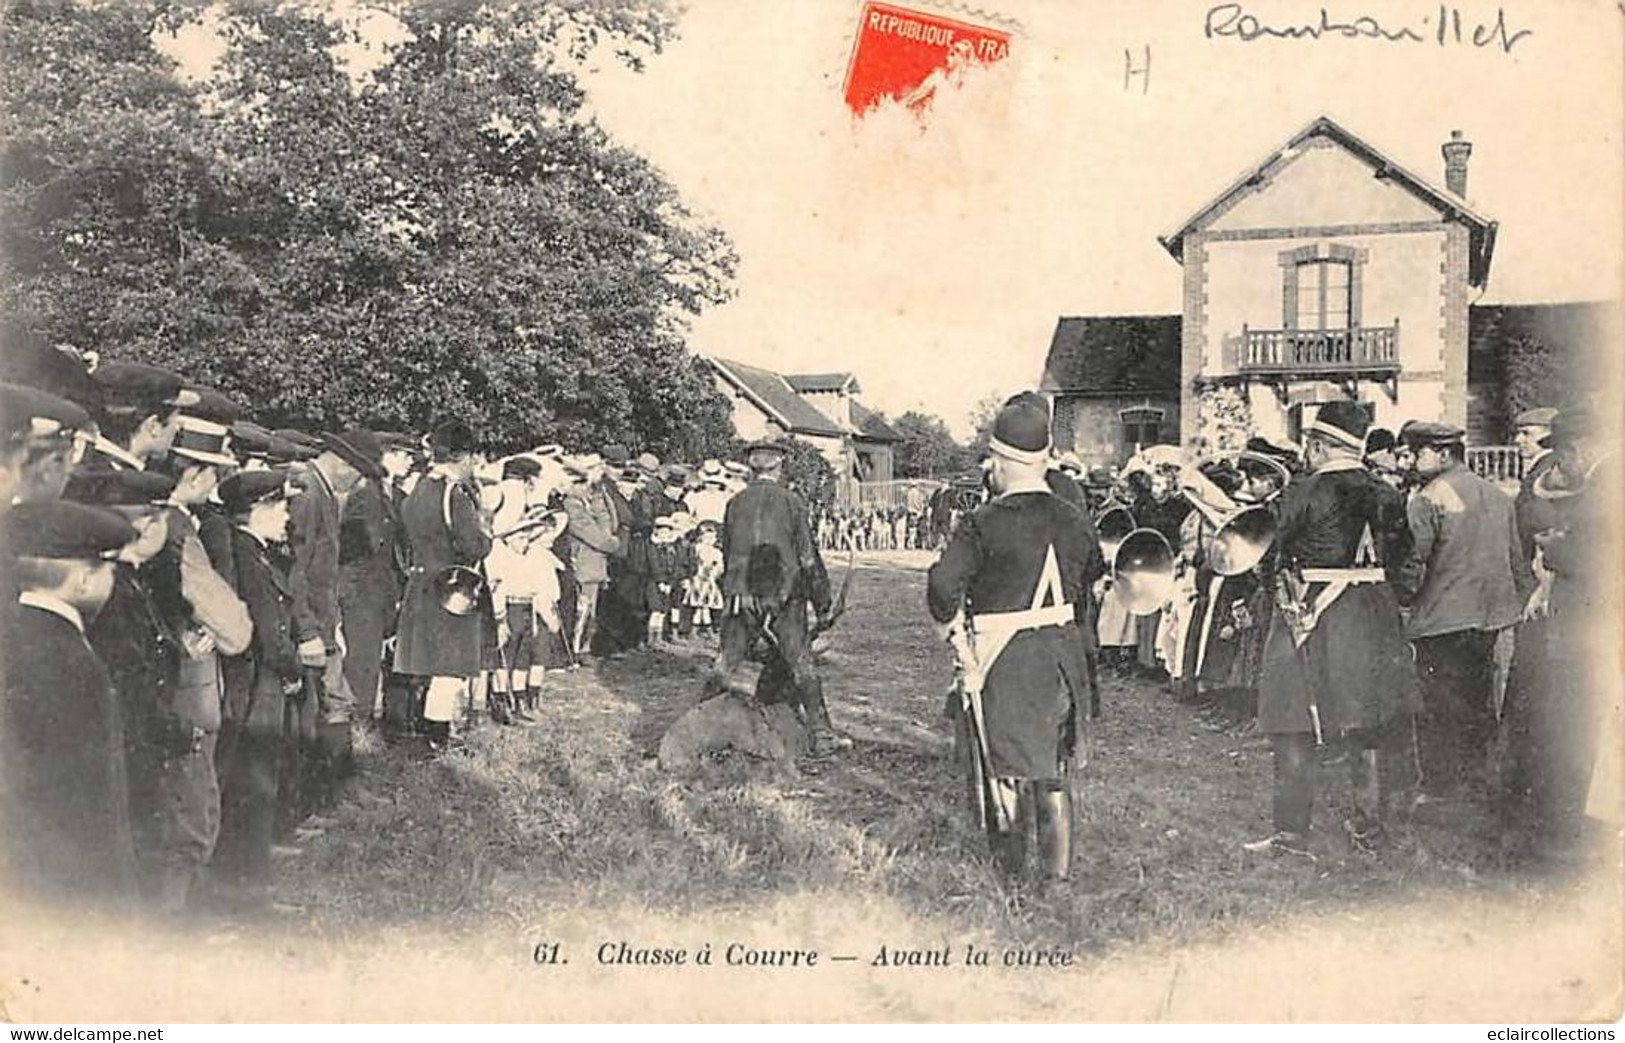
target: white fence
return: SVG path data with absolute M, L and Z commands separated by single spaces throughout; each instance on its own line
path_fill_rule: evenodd
M 1470 446 L 1465 449 L 1465 461 L 1469 469 L 1479 476 L 1489 481 L 1499 483 L 1505 482 L 1518 483 L 1524 474 L 1522 458 L 1516 446 Z
M 837 505 L 846 509 L 878 508 L 883 509 L 901 508 L 922 511 L 926 509 L 932 494 L 947 483 L 929 479 L 906 479 L 886 482 L 844 482 L 838 488 Z

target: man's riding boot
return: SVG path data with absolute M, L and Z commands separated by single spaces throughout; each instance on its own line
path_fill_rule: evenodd
M 520 690 L 517 695 L 513 696 L 513 703 L 511 707 L 511 716 L 516 723 L 523 725 L 534 724 L 534 718 L 528 713 L 531 700 L 530 689 L 526 688 Z
M 1070 876 L 1072 805 L 1070 791 L 1063 784 L 1056 789 L 1036 789 L 1035 794 L 1035 814 L 1040 860 L 1044 876 L 1051 880 L 1066 880 Z
M 1002 875 L 1011 880 L 1019 879 L 1025 870 L 1026 862 L 1027 834 L 1024 821 L 1018 816 L 1006 831 L 989 830 L 989 841 L 994 860 Z

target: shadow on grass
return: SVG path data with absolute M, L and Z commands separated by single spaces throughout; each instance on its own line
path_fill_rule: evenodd
M 739 756 L 720 756 L 686 777 L 664 774 L 650 757 L 666 727 L 697 700 L 713 648 L 694 642 L 631 654 L 547 679 L 537 729 L 479 729 L 462 752 L 428 764 L 392 748 L 373 756 L 333 827 L 285 875 L 286 896 L 317 909 L 322 926 L 433 918 L 451 927 L 499 918 L 528 922 L 560 906 L 628 904 L 682 912 L 753 907 L 776 897 L 823 889 L 890 899 L 925 918 L 1018 941 L 1064 945 L 1090 952 L 1149 938 L 1189 942 L 1302 914 L 1354 912 L 1378 902 L 1473 889 L 1517 891 L 1538 883 L 1499 864 L 1494 833 L 1455 822 L 1400 827 L 1392 850 L 1377 858 L 1356 854 L 1329 828 L 1313 861 L 1248 856 L 1239 845 L 1268 831 L 1269 750 L 1233 736 L 1209 733 L 1162 689 L 1137 678 L 1104 677 L 1107 714 L 1091 735 L 1092 760 L 1077 779 L 1074 879 L 1048 891 L 1005 883 L 991 870 L 984 838 L 969 825 L 941 711 L 949 676 L 947 657 L 924 619 L 920 574 L 862 569 L 825 664 L 826 693 L 837 724 L 857 740 L 847 753 L 792 775 Z M 1323 829 L 1337 822 L 1338 795 L 1328 784 L 1315 814 Z

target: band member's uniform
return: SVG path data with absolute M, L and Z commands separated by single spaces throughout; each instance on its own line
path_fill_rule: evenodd
M 433 441 L 437 464 L 412 490 L 402 508 L 402 521 L 410 541 L 412 562 L 399 618 L 395 668 L 400 673 L 430 678 L 422 710 L 434 742 L 443 744 L 469 693 L 469 679 L 482 670 L 482 614 L 454 615 L 441 604 L 436 592 L 436 578 L 452 565 L 474 569 L 487 556 L 492 546 L 471 485 L 473 436 L 465 424 L 454 421 L 438 426 Z
M 721 622 L 721 647 L 717 664 L 707 682 L 709 690 L 722 690 L 759 639 L 770 644 L 769 665 L 789 674 L 810 734 L 812 755 L 824 757 L 850 745 L 831 725 L 809 631 L 808 604 L 820 619 L 828 618 L 833 606 L 827 571 L 811 534 L 807 505 L 800 495 L 782 485 L 783 444 L 761 440 L 747 446 L 747 459 L 755 476 L 727 505 L 722 532 L 724 610 Z
M 1048 407 L 1030 392 L 1009 400 L 996 417 L 991 444 L 994 498 L 962 519 L 928 576 L 928 607 L 933 620 L 947 629 L 965 668 L 965 687 L 982 693 L 987 776 L 1013 811 L 998 829 L 992 816 L 986 820 L 997 857 L 1007 871 L 1016 872 L 1025 861 L 1025 833 L 1020 808 L 1025 801 L 1034 804 L 1041 859 L 1047 877 L 1066 878 L 1070 870 L 1071 801 L 1065 780 L 1080 749 L 1088 708 L 1087 668 L 1078 631 L 1090 585 L 1105 572 L 1101 551 L 1076 507 L 1050 492 L 1044 481 L 1043 459 L 1048 447 Z M 960 704 L 960 732 L 967 756 L 982 756 Z
M 1308 476 L 1294 480 L 1283 497 L 1270 578 L 1277 599 L 1263 653 L 1259 686 L 1259 729 L 1271 737 L 1274 764 L 1273 835 L 1246 845 L 1248 851 L 1305 853 L 1316 783 L 1317 744 L 1343 742 L 1349 751 L 1355 808 L 1342 825 L 1356 846 L 1367 848 L 1380 844 L 1388 784 L 1404 778 L 1398 769 L 1408 736 L 1404 725 L 1416 706 L 1416 682 L 1409 648 L 1403 636 L 1398 603 L 1381 555 L 1406 523 L 1399 494 L 1363 468 L 1362 457 L 1369 420 L 1357 402 L 1323 404 L 1306 432 Z

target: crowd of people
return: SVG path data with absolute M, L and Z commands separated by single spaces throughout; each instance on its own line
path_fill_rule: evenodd
M 552 444 L 489 461 L 464 421 L 449 418 L 424 435 L 359 427 L 320 432 L 261 427 L 230 397 L 156 365 L 91 359 L 62 347 L 9 344 L 0 371 L 0 629 L 0 873 L 13 893 L 76 905 L 139 902 L 170 916 L 212 904 L 268 909 L 275 848 L 325 830 L 362 730 L 444 751 L 474 721 L 532 724 L 549 673 L 661 643 L 700 639 L 718 650 L 706 691 L 723 693 L 745 659 L 761 660 L 757 700 L 790 703 L 809 733 L 808 755 L 829 757 L 852 745 L 830 725 L 813 640 L 840 615 L 818 547 L 942 548 L 928 578 L 929 610 L 955 647 L 961 672 L 960 745 L 981 750 L 973 790 L 1002 862 L 1019 867 L 1033 820 L 1046 877 L 1069 874 L 1073 816 L 1066 782 L 1089 718 L 1099 715 L 1101 666 L 1163 678 L 1221 727 L 1249 727 L 1268 737 L 1275 761 L 1272 832 L 1247 850 L 1307 856 L 1319 765 L 1347 764 L 1352 792 L 1337 804 L 1342 831 L 1359 850 L 1380 849 L 1393 803 L 1489 805 L 1509 831 L 1536 847 L 1566 843 L 1582 821 L 1598 733 L 1588 673 L 1618 635 L 1607 626 L 1619 455 L 1594 411 L 1536 409 L 1517 418 L 1527 469 L 1515 499 L 1467 469 L 1462 430 L 1434 421 L 1377 431 L 1354 402 L 1322 405 L 1298 446 L 1251 439 L 1245 450 L 1196 462 L 1168 446 L 1110 473 L 1051 452 L 1049 407 L 1033 393 L 1012 398 L 995 421 L 985 491 L 950 484 L 917 509 L 820 514 L 784 484 L 782 443 L 752 442 L 739 461 L 671 463 L 612 444 L 577 453 Z M 1118 508 L 1167 546 L 1166 591 L 1142 605 L 1155 553 L 1131 580 L 1104 522 Z M 1488 752 L 1499 732 L 1509 752 L 1492 772 Z
M 547 674 L 656 643 L 692 639 L 723 645 L 723 521 L 750 472 L 741 462 L 708 459 L 687 467 L 612 444 L 574 454 L 555 444 L 488 461 L 465 423 L 451 418 L 425 435 L 357 427 L 325 432 L 264 428 L 230 397 L 158 366 L 93 358 L 36 342 L 8 343 L 0 373 L 0 649 L 0 874 L 15 893 L 78 905 L 134 902 L 173 916 L 207 905 L 269 909 L 273 855 L 325 828 L 362 730 L 443 751 L 472 723 L 531 724 Z
M 1274 756 L 1273 830 L 1246 850 L 1315 857 L 1310 828 L 1321 765 L 1346 765 L 1350 785 L 1332 801 L 1338 827 L 1357 851 L 1374 852 L 1388 843 L 1391 813 L 1438 814 L 1445 822 L 1490 822 L 1510 854 L 1534 857 L 1573 850 L 1588 811 L 1618 815 L 1606 799 L 1619 788 L 1610 751 L 1619 710 L 1592 679 L 1617 652 L 1610 597 L 1618 578 L 1617 542 L 1608 520 L 1620 491 L 1620 461 L 1602 416 L 1590 406 L 1533 409 L 1515 418 L 1525 471 L 1516 497 L 1473 473 L 1465 463 L 1465 431 L 1436 421 L 1409 421 L 1397 433 L 1372 427 L 1364 409 L 1351 401 L 1323 405 L 1298 446 L 1251 438 L 1243 450 L 1197 461 L 1173 446 L 1144 451 L 1118 472 L 1086 471 L 1072 454 L 1051 454 L 1045 402 L 1030 393 L 1010 400 L 998 417 L 987 470 L 988 501 L 957 527 L 930 578 L 930 610 L 953 644 L 966 693 L 960 736 L 986 742 L 971 788 L 996 851 L 1013 869 L 1023 858 L 1022 801 L 1031 804 L 1045 873 L 1064 879 L 1069 861 L 1067 787 L 1085 720 L 1099 713 L 1098 669 L 1112 669 L 1167 683 L 1177 700 L 1196 704 L 1211 728 L 1265 735 Z M 1118 529 L 1101 549 L 1110 511 L 1159 536 L 1168 560 L 1138 551 L 1130 562 L 1107 560 L 1125 537 Z

